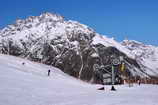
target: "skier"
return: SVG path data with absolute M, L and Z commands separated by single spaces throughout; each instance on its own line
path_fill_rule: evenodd
M 48 70 L 48 76 L 50 76 L 50 70 Z
M 25 62 L 22 62 L 22 65 L 25 65 Z

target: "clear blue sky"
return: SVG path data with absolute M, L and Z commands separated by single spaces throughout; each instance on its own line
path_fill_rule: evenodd
M 75 20 L 87 25 L 91 27 L 97 31 L 98 33 L 108 35 L 106 36 L 113 37 L 119 41 L 123 40 L 125 38 L 133 40 L 137 40 L 147 44 L 151 44 L 156 45 L 158 46 L 158 0 L 1 0 L 0 3 L 0 28 L 2 28 L 8 24 L 10 24 L 14 23 L 17 18 L 23 18 L 23 19 L 29 16 L 37 16 L 41 14 L 43 12 L 52 12 L 57 13 L 62 15 L 67 19 Z

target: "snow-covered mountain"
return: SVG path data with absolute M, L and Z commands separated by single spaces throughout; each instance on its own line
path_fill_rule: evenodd
M 0 51 L 4 54 L 8 54 L 21 57 L 35 61 L 44 63 L 46 64 L 55 66 L 59 68 L 63 71 L 71 75 L 81 79 L 89 81 L 96 82 L 102 78 L 95 75 L 97 75 L 93 69 L 93 64 L 104 65 L 112 65 L 112 57 L 118 58 L 123 55 L 125 61 L 126 67 L 126 73 L 131 72 L 133 76 L 142 76 L 140 77 L 149 76 L 145 69 L 149 69 L 141 66 L 135 59 L 135 54 L 131 53 L 131 50 L 122 45 L 116 41 L 112 38 L 108 38 L 95 32 L 94 30 L 85 25 L 75 21 L 65 19 L 61 16 L 56 14 L 48 13 L 44 13 L 39 16 L 31 16 L 24 20 L 17 20 L 15 24 L 9 25 L 1 30 L 0 31 Z M 111 67 L 107 69 L 111 72 Z
M 145 72 L 149 75 L 158 77 L 158 47 L 150 45 L 146 45 L 140 42 L 132 40 L 124 40 L 122 43 L 123 47 L 124 46 L 131 51 L 131 53 L 135 56 L 136 60 L 144 71 Z

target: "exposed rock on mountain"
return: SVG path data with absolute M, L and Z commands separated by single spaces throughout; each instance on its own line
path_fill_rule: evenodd
M 93 82 L 98 82 L 100 79 L 96 73 L 93 69 L 94 64 L 102 65 L 106 66 L 107 65 L 111 65 L 112 61 L 112 57 L 118 58 L 123 55 L 126 66 L 126 73 L 130 72 L 134 76 L 148 76 L 145 68 L 140 62 L 135 60 L 135 54 L 131 53 L 132 50 L 128 48 L 125 43 L 122 45 L 111 38 L 107 38 L 106 36 L 102 36 L 97 33 L 92 29 L 87 26 L 75 21 L 69 20 L 65 20 L 62 16 L 55 14 L 48 13 L 44 13 L 39 16 L 33 16 L 28 18 L 24 20 L 17 20 L 15 24 L 9 25 L 1 30 L 0 31 L 0 49 L 1 53 L 8 54 L 21 57 L 35 61 L 44 63 L 50 65 L 56 66 L 65 72 L 80 79 Z M 111 71 L 111 67 L 107 70 Z

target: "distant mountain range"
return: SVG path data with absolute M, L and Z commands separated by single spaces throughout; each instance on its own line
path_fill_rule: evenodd
M 113 57 L 118 58 L 122 56 L 124 59 L 126 69 L 125 73 L 131 73 L 133 77 L 158 77 L 158 47 L 144 44 L 136 41 L 125 40 L 121 43 L 116 41 L 112 38 L 109 38 L 104 35 L 100 35 L 91 28 L 87 26 L 76 21 L 66 20 L 61 16 L 57 14 L 48 13 L 44 13 L 39 16 L 31 16 L 24 20 L 17 20 L 15 24 L 10 25 L 0 30 L 0 53 L 7 54 L 17 56 L 31 60 L 43 63 L 54 66 L 59 68 L 65 72 L 75 77 L 88 81 L 95 82 L 99 81 L 100 75 L 99 77 L 93 68 L 94 63 L 95 64 L 107 66 L 105 65 L 111 65 Z M 107 70 L 111 71 L 111 68 L 107 68 Z

